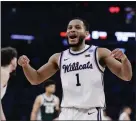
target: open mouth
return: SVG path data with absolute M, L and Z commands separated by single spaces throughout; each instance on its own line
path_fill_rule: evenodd
M 72 39 L 76 39 L 77 37 L 77 35 L 70 35 L 69 38 Z

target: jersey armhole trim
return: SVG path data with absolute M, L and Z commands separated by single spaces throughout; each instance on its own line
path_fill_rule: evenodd
M 58 63 L 59 65 L 58 64 L 59 68 L 60 69 L 61 69 L 61 65 L 62 61 L 63 52 L 61 52 Z
M 63 52 L 61 52 L 59 57 L 58 60 L 57 64 L 58 63 L 59 70 L 61 67 L 61 63 Z
M 100 64 L 98 60 L 98 50 L 97 52 L 98 47 L 96 47 L 95 52 L 95 62 L 97 67 L 101 73 L 105 73 L 104 72 L 105 67 L 104 69 Z

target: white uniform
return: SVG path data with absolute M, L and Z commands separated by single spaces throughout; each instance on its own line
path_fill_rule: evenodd
M 107 116 L 103 116 L 102 119 L 102 120 L 109 121 L 111 120 L 111 118 Z
M 128 117 L 130 116 L 125 112 L 124 112 L 119 116 L 119 120 L 124 120 Z
M 1 88 L 0 86 L 1 90 L 1 100 L 3 98 L 6 92 L 7 87 L 7 83 L 9 79 L 10 76 L 9 71 L 8 72 L 5 68 L 1 67 L 1 86 L 0 84 Z
M 7 86 L 7 85 L 4 87 L 1 86 L 1 100 L 3 98 L 6 92 Z
M 99 109 L 105 107 L 105 98 L 103 80 L 103 74 L 104 68 L 99 64 L 98 60 L 97 47 L 92 45 L 93 46 L 86 45 L 84 49 L 79 52 L 73 52 L 72 50 L 68 49 L 62 52 L 60 59 L 60 70 L 62 85 L 63 91 L 63 95 L 62 104 L 61 102 L 62 111 L 59 117 L 60 120 L 66 120 L 64 119 L 71 120 L 96 120 L 101 118 L 100 113 L 104 113 Z M 98 107 L 97 109 L 95 108 Z
M 51 95 L 51 97 L 47 97 L 44 92 L 42 95 L 41 93 L 41 106 L 44 106 L 45 106 L 45 112 L 46 114 L 50 113 L 54 113 L 54 108 L 57 103 L 57 97 L 55 95 Z M 40 108 L 37 114 L 37 120 L 42 120 L 41 113 L 41 107 Z

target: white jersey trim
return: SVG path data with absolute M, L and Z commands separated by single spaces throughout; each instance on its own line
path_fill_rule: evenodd
M 58 66 L 61 70 L 61 60 L 62 62 L 63 50 L 60 54 L 58 61 Z
M 60 59 L 61 55 L 60 55 L 57 62 L 58 66 L 59 68 L 60 66 Z
M 98 50 L 97 52 L 98 47 L 96 47 L 95 52 L 95 58 L 96 64 L 98 68 L 100 71 L 100 72 L 104 73 L 105 69 L 105 68 L 100 65 L 98 58 Z
M 90 48 L 92 47 L 88 45 L 86 45 L 84 49 L 80 51 L 75 53 L 69 49 L 68 48 L 69 54 L 70 54 L 74 56 L 79 55 L 85 52 Z

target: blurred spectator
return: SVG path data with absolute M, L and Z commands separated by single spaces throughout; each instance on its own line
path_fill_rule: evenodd
M 124 107 L 122 112 L 121 113 L 119 117 L 119 120 L 130 120 L 130 115 L 132 112 L 131 108 L 129 107 Z

